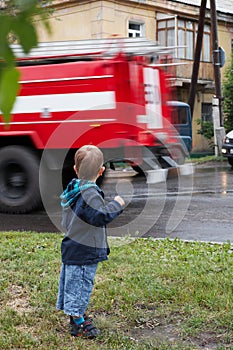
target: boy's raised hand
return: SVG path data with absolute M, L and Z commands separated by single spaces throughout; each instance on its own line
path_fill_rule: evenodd
M 125 205 L 125 200 L 124 202 L 123 198 L 118 195 L 116 196 L 115 196 L 114 200 L 117 201 L 123 208 Z

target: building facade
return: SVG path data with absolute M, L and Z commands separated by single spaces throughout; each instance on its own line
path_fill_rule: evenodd
M 89 1 L 57 0 L 46 5 L 53 10 L 49 20 L 53 35 L 49 35 L 38 23 L 39 41 L 62 41 L 101 38 L 122 37 L 144 37 L 156 41 L 163 46 L 174 47 L 173 58 L 179 63 L 174 70 L 173 84 L 177 89 L 177 99 L 186 102 L 188 101 L 192 72 L 195 47 L 195 40 L 197 34 L 201 0 L 145 0 Z M 195 93 L 195 103 L 193 117 L 193 153 L 210 151 L 208 141 L 197 131 L 201 128 L 197 121 L 212 121 L 212 100 L 215 92 L 214 83 L 214 75 L 212 58 L 211 21 L 210 8 L 207 1 L 203 39 L 202 52 L 197 85 Z M 233 45 L 233 11 L 232 0 L 217 0 L 218 35 L 219 43 L 226 53 L 226 64 L 221 70 L 221 75 L 223 80 L 225 68 L 229 62 Z

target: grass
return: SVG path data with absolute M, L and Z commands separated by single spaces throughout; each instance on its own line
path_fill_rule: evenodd
M 67 350 L 76 349 L 106 350 L 119 349 L 162 349 L 192 350 L 197 349 L 233 349 L 233 253 L 231 245 L 227 243 L 222 245 L 166 239 L 162 240 L 143 239 L 129 240 L 110 240 L 112 249 L 109 261 L 99 264 L 96 280 L 89 311 L 95 318 L 97 324 L 101 331 L 101 336 L 95 340 L 76 339 L 69 336 L 68 318 L 61 312 L 56 311 L 55 307 L 60 266 L 60 246 L 62 234 L 41 234 L 30 232 L 1 232 L 0 299 L 1 310 L 0 319 L 0 350 L 21 349 Z
M 227 158 L 222 156 L 208 155 L 200 157 L 193 157 L 191 154 L 191 158 L 187 161 L 191 162 L 190 161 L 194 164 L 200 164 L 210 162 L 227 162 Z

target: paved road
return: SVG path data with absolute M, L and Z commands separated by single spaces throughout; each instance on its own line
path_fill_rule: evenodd
M 220 242 L 229 241 L 233 242 L 233 171 L 226 162 L 214 164 L 207 164 L 195 166 L 194 176 L 177 176 L 171 171 L 166 182 L 153 185 L 147 185 L 143 177 L 135 176 L 133 172 L 116 173 L 106 178 L 103 187 L 107 199 L 112 198 L 116 192 L 125 197 L 127 206 L 123 214 L 109 226 L 109 234 L 117 236 L 130 236 L 177 237 L 189 240 L 216 241 Z M 25 215 L 14 215 L 0 214 L 0 230 L 28 230 L 40 232 L 56 232 L 60 230 L 60 220 L 61 216 L 58 199 L 54 198 L 47 211 L 39 211 Z
M 183 219 L 171 235 L 171 237 L 179 237 L 185 239 L 222 242 L 230 241 L 233 244 L 233 169 L 228 166 L 228 164 L 224 165 L 219 164 L 215 167 L 201 165 L 203 166 L 197 168 L 194 178 L 194 186 L 190 205 Z
M 143 185 L 143 179 L 134 179 L 137 186 L 137 193 L 128 209 L 124 212 L 123 217 L 119 217 L 119 224 L 123 221 L 127 222 L 127 218 L 135 216 L 140 218 L 135 225 L 132 225 L 134 230 L 137 226 L 141 226 L 140 236 L 167 237 L 178 237 L 183 239 L 207 241 L 224 242 L 230 240 L 233 244 L 233 170 L 225 163 L 209 164 L 195 166 L 195 172 L 192 179 L 190 176 L 177 178 L 171 174 L 167 181 L 166 186 L 157 185 L 149 196 L 151 199 L 145 213 L 141 216 L 138 209 L 146 205 L 148 198 L 144 198 L 140 190 L 144 189 L 145 194 L 145 184 Z M 143 228 L 148 228 L 147 232 L 143 231 Z M 130 223 L 127 227 L 126 228 L 130 227 Z

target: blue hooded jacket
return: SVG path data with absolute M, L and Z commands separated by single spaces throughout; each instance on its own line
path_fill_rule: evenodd
M 68 265 L 83 265 L 94 264 L 107 259 L 110 251 L 107 242 L 106 225 L 119 215 L 123 210 L 120 204 L 114 200 L 105 205 L 103 192 L 101 190 L 95 183 L 88 181 L 73 179 L 68 185 L 66 189 L 61 196 L 61 204 L 63 209 L 62 220 L 62 225 L 66 230 L 66 234 L 61 244 L 62 262 Z

